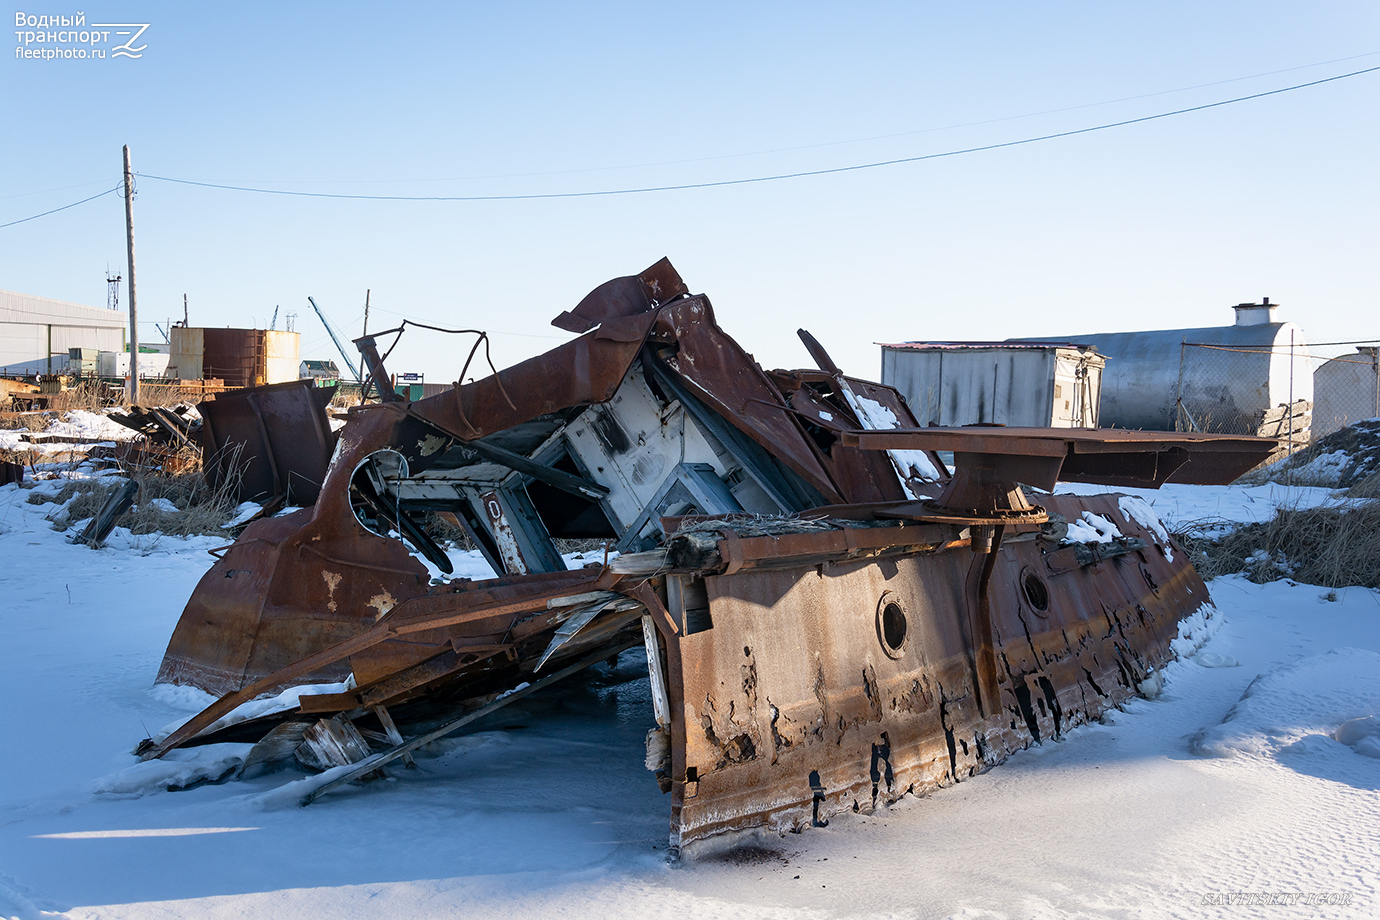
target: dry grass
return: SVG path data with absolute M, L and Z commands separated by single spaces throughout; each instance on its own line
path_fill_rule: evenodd
M 52 423 L 58 420 L 59 413 L 48 411 L 37 411 L 35 412 L 6 412 L 0 413 L 0 429 L 7 430 L 17 430 L 22 429 L 34 433 L 45 431 Z
M 1380 471 L 1376 471 L 1352 484 L 1345 494 L 1349 497 L 1358 498 L 1380 499 Z
M 111 404 L 118 392 L 113 393 L 103 384 L 82 382 L 71 388 L 50 396 L 47 405 L 49 409 L 59 413 L 70 410 L 77 409 L 98 413 Z
M 1270 522 L 1244 525 L 1215 540 L 1191 534 L 1176 534 L 1176 538 L 1185 546 L 1196 569 L 1207 579 L 1226 574 L 1242 573 L 1253 582 L 1262 583 L 1285 577 L 1330 588 L 1356 585 L 1380 589 L 1380 502 L 1370 501 L 1305 509 L 1280 509 Z M 1376 490 L 1375 476 L 1357 485 Z
M 341 409 L 347 409 L 359 405 L 361 401 L 357 387 L 348 390 L 342 386 L 337 389 L 331 400 L 328 404 L 330 408 Z
M 140 485 L 135 507 L 116 522 L 136 535 L 159 534 L 174 536 L 207 535 L 227 536 L 223 525 L 233 517 L 236 506 L 235 493 L 238 484 L 233 482 L 213 490 L 205 482 L 200 469 L 174 473 L 152 470 L 130 470 L 131 477 Z M 60 530 L 96 515 L 109 497 L 122 483 L 118 481 L 72 480 L 56 493 L 33 493 L 28 500 L 31 504 L 54 504 L 62 506 L 49 513 L 48 519 Z M 171 504 L 176 510 L 165 505 L 165 501 Z

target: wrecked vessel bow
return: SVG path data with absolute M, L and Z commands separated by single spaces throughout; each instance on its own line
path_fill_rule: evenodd
M 1183 554 L 1108 497 L 1041 496 L 1034 506 L 1020 484 L 1049 489 L 1060 479 L 1156 487 L 1166 481 L 1228 482 L 1267 454 L 1273 442 L 1249 438 L 1039 429 L 920 429 L 894 389 L 844 376 L 812 338 L 803 335 L 819 370 L 765 372 L 716 325 L 708 298 L 691 295 L 665 259 L 641 275 L 607 282 L 555 323 L 582 335 L 544 355 L 429 399 L 406 403 L 390 390 L 370 338 L 360 345 L 385 401 L 351 412 L 314 507 L 252 524 L 203 578 L 174 634 L 158 678 L 225 694 L 222 700 L 147 752 L 154 757 L 195 737 L 242 700 L 296 683 L 350 681 L 347 691 L 303 698 L 303 710 L 356 718 L 421 699 L 477 703 L 550 670 L 642 642 L 647 646 L 659 738 L 648 758 L 672 793 L 672 844 L 686 852 L 753 828 L 794 829 L 967 776 L 1122 700 L 1169 657 L 1180 620 L 1208 603 L 1207 591 Z M 501 577 L 489 581 L 435 580 L 420 556 L 445 573 L 450 560 L 422 526 L 427 511 L 454 515 Z M 624 552 L 612 565 L 568 572 L 552 537 L 603 537 Z M 1107 544 L 1063 544 L 1059 520 L 1078 521 L 1086 511 L 1116 525 L 1122 535 Z M 936 451 L 954 450 L 952 476 Z

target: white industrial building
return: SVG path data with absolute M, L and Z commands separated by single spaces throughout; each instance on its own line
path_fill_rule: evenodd
M 32 295 L 0 290 L 0 373 L 19 374 L 60 372 L 66 367 L 69 351 L 74 348 L 98 351 L 123 352 L 126 347 L 127 315 L 120 311 L 88 306 Z

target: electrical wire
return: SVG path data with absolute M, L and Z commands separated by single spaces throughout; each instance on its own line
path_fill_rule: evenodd
M 569 335 L 565 336 L 509 332 L 511 331 L 489 329 L 484 331 L 489 335 L 500 335 L 529 338 L 534 338 L 564 341 L 570 339 Z M 386 313 L 409 321 L 416 325 L 422 325 L 411 315 L 375 306 L 371 308 L 374 312 Z
M 1127 126 L 1220 107 L 1281 94 L 1379 71 L 1379 66 L 1272 90 L 1126 120 L 1005 142 L 977 146 L 936 153 L 821 169 L 717 181 L 575 192 L 533 193 L 505 195 L 449 196 L 410 196 L 331 193 L 272 189 L 206 182 L 140 173 L 140 177 L 184 185 L 282 196 L 355 200 L 400 201 L 455 201 L 468 202 L 561 199 L 610 196 L 699 189 L 732 186 L 851 172 L 1007 148 Z
M 408 184 L 544 177 L 660 167 L 767 155 L 871 142 L 988 125 L 1117 104 L 1218 86 L 1376 56 L 1380 50 L 1361 54 L 1192 85 L 1122 97 L 976 121 L 937 126 L 887 134 L 749 151 L 649 162 L 530 172 L 425 178 L 356 180 L 280 180 L 275 184 L 286 185 L 373 184 Z M 263 183 L 259 180 L 247 184 Z
M 0 224 L 0 229 L 2 229 L 30 221 L 69 209 L 119 191 L 123 185 L 123 181 L 121 184 L 95 195 L 67 205 L 7 223 Z

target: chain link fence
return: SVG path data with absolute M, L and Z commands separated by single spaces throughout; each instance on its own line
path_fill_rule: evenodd
M 1280 454 L 1290 453 L 1321 437 L 1360 420 L 1380 417 L 1380 339 L 1315 345 L 1248 346 L 1182 342 L 1174 411 L 1176 430 L 1275 437 L 1283 441 Z

